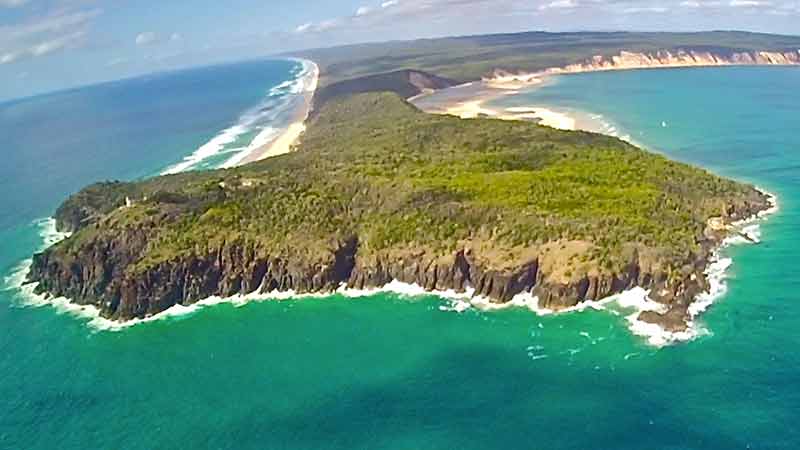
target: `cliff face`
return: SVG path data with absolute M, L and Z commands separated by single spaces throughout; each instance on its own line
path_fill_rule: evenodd
M 725 55 L 704 51 L 691 51 L 679 50 L 675 51 L 660 51 L 653 53 L 638 53 L 624 52 L 610 57 L 596 56 L 584 62 L 550 70 L 549 73 L 575 73 L 591 71 L 616 70 L 663 67 L 721 66 L 738 65 L 795 65 L 800 64 L 800 50 L 781 52 L 741 52 Z
M 298 293 L 331 292 L 343 286 L 358 289 L 379 288 L 395 280 L 434 290 L 468 292 L 504 304 L 523 292 L 538 296 L 540 307 L 559 311 L 589 300 L 598 300 L 637 286 L 652 290 L 653 298 L 667 306 L 668 314 L 642 317 L 676 330 L 686 326 L 687 307 L 707 285 L 704 269 L 730 223 L 769 207 L 767 198 L 753 188 L 650 154 L 616 139 L 588 133 L 563 132 L 531 124 L 492 120 L 461 120 L 454 117 L 422 114 L 395 95 L 363 95 L 331 102 L 310 123 L 299 152 L 230 170 L 178 174 L 130 183 L 99 183 L 67 199 L 55 214 L 58 228 L 74 235 L 33 258 L 29 281 L 38 283 L 37 291 L 98 307 L 104 317 L 121 320 L 149 317 L 176 305 L 189 305 L 208 297 L 291 291 Z
M 699 254 L 690 254 L 677 273 L 634 251 L 622 270 L 614 273 L 591 273 L 574 277 L 559 277 L 551 259 L 559 257 L 551 253 L 531 254 L 523 263 L 510 267 L 497 268 L 470 245 L 449 255 L 433 255 L 424 251 L 389 251 L 363 257 L 359 252 L 359 239 L 355 237 L 335 242 L 327 251 L 305 254 L 270 253 L 269 249 L 237 242 L 223 244 L 207 254 L 194 254 L 160 263 L 143 272 L 133 272 L 129 269 L 138 263 L 151 243 L 152 229 L 138 228 L 119 233 L 100 234 L 80 246 L 76 252 L 57 248 L 35 255 L 28 280 L 38 283 L 37 292 L 66 297 L 79 304 L 96 306 L 104 317 L 122 321 L 151 316 L 178 304 L 186 306 L 212 296 L 228 297 L 238 295 L 292 291 L 299 294 L 332 292 L 342 287 L 357 289 L 380 288 L 393 281 L 419 285 L 429 291 L 471 292 L 498 304 L 507 303 L 519 294 L 528 292 L 538 297 L 540 307 L 556 311 L 573 307 L 589 300 L 600 300 L 636 287 L 651 290 L 653 299 L 667 306 L 667 314 L 644 313 L 641 320 L 657 323 L 672 331 L 685 330 L 689 306 L 698 294 L 709 289 L 704 272 L 713 248 L 725 236 L 719 229 L 706 229 L 707 238 Z M 99 227 L 96 222 L 83 220 L 77 229 L 70 224 L 76 212 L 65 206 L 57 219 L 64 229 L 79 231 L 84 227 Z M 768 203 L 753 202 L 728 219 L 736 220 L 765 209 Z
M 701 67 L 751 65 L 800 65 L 800 49 L 778 52 L 773 51 L 735 52 L 719 53 L 701 50 L 665 50 L 647 53 L 642 53 L 622 51 L 616 55 L 609 56 L 597 55 L 578 63 L 547 69 L 540 73 L 533 75 L 576 73 L 604 71 L 674 67 Z M 490 78 L 491 81 L 513 80 L 532 76 L 530 74 L 518 74 L 504 70 L 495 70 Z

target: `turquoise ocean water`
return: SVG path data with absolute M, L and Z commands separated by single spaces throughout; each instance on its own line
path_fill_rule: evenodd
M 544 88 L 502 100 L 504 105 L 550 105 L 557 109 L 585 111 L 639 143 L 666 154 L 760 186 L 780 196 L 781 212 L 761 226 L 763 245 L 729 247 L 728 291 L 702 319 L 709 333 L 690 343 L 656 350 L 628 331 L 623 317 L 604 310 L 539 318 L 528 310 L 443 312 L 442 301 L 433 297 L 405 298 L 388 293 L 354 300 L 341 297 L 218 305 L 184 316 L 146 323 L 118 332 L 95 331 L 78 318 L 49 307 L 27 307 L 15 291 L 0 291 L 0 449 L 90 448 L 351 449 L 362 448 L 423 449 L 794 449 L 800 445 L 798 418 L 800 366 L 800 310 L 797 275 L 800 186 L 800 91 L 800 70 L 787 68 L 717 68 L 588 74 L 563 77 Z M 295 62 L 260 62 L 210 68 L 106 85 L 0 105 L 3 164 L 0 168 L 0 270 L 8 275 L 41 244 L 42 226 L 33 222 L 50 214 L 66 194 L 89 182 L 107 178 L 131 179 L 167 171 L 214 139 L 229 142 L 186 169 L 219 166 L 282 115 L 250 121 L 253 112 L 281 109 L 289 101 L 271 91 L 302 71 Z M 223 133 L 243 123 L 248 132 Z

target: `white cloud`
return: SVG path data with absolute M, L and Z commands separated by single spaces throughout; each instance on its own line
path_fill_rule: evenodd
M 635 29 L 656 30 L 678 29 L 683 30 L 742 28 L 755 31 L 764 31 L 763 22 L 753 19 L 759 14 L 765 17 L 771 14 L 794 15 L 796 9 L 787 9 L 782 5 L 795 4 L 800 0 L 369 0 L 364 0 L 354 13 L 344 9 L 338 17 L 324 22 L 316 21 L 296 26 L 294 34 L 305 34 L 292 45 L 333 45 L 338 38 L 343 41 L 376 40 L 375 32 L 384 32 L 392 38 L 397 38 L 399 28 L 406 27 L 424 36 L 496 32 L 504 21 L 511 22 L 509 30 L 544 29 L 551 31 L 600 28 L 629 29 L 636 19 Z M 736 9 L 749 12 L 747 19 L 727 16 Z M 546 21 L 523 23 L 524 18 L 539 17 L 548 16 Z M 684 21 L 692 11 L 705 13 L 691 18 L 691 22 L 676 22 L 678 18 Z M 325 38 L 314 34 L 327 31 Z M 667 22 L 657 21 L 662 16 Z M 742 23 L 753 23 L 746 27 Z
M 30 51 L 33 56 L 42 56 L 65 48 L 74 42 L 84 37 L 85 33 L 84 31 L 80 31 L 62 36 L 41 42 L 32 47 Z
M 538 9 L 543 11 L 553 9 L 569 9 L 574 8 L 578 6 L 577 2 L 574 0 L 557 0 L 541 5 Z
M 159 37 L 157 33 L 150 31 L 140 33 L 136 36 L 135 41 L 136 45 L 140 46 L 144 46 L 152 44 L 156 42 Z
M 51 54 L 66 49 L 79 47 L 84 43 L 91 22 L 101 14 L 101 10 L 94 9 L 83 11 L 71 12 L 63 10 L 25 21 L 8 25 L 0 25 L 0 64 L 6 64 L 23 60 Z M 5 5 L 10 4 L 6 1 Z
M 633 7 L 624 9 L 622 12 L 626 14 L 653 13 L 665 13 L 670 10 L 666 7 L 658 6 L 650 6 L 646 7 Z
M 49 15 L 34 21 L 12 25 L 0 26 L 0 43 L 10 40 L 31 38 L 36 35 L 50 33 L 67 32 L 76 28 L 85 27 L 92 20 L 101 14 L 101 10 L 95 10 Z
M 170 41 L 172 42 L 176 42 L 182 40 L 183 38 L 181 34 L 176 32 L 177 33 L 173 33 L 170 37 Z
M 337 27 L 341 24 L 343 19 L 330 19 L 317 23 L 311 23 L 311 22 L 303 24 L 295 28 L 294 32 L 299 34 L 308 33 L 318 33 L 331 30 Z
M 751 0 L 733 0 L 730 2 L 730 6 L 735 7 L 750 7 L 767 6 L 771 3 L 767 1 Z
M 312 28 L 313 24 L 309 22 L 298 26 L 295 28 L 295 32 L 298 33 L 304 33 L 308 31 Z
M 19 56 L 18 54 L 14 53 L 7 53 L 0 56 L 0 64 L 6 64 L 11 63 L 17 60 Z
M 315 30 L 313 30 L 319 32 L 323 31 L 326 31 L 332 29 L 337 26 L 338 22 L 336 19 L 329 19 L 331 20 L 326 20 L 321 22 L 315 26 Z
M 706 1 L 690 0 L 686 0 L 679 3 L 679 6 L 683 8 L 697 9 L 704 8 L 717 8 L 723 6 L 723 3 L 720 1 Z

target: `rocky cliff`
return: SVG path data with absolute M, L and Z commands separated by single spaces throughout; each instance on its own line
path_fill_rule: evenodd
M 35 256 L 28 280 L 39 283 L 36 291 L 69 298 L 74 302 L 97 306 L 105 317 L 120 320 L 149 317 L 176 305 L 188 305 L 212 296 L 226 297 L 256 293 L 289 292 L 304 293 L 331 292 L 343 287 L 358 289 L 378 288 L 395 281 L 418 285 L 430 291 L 470 292 L 498 304 L 510 302 L 516 295 L 529 292 L 538 297 L 540 307 L 557 311 L 572 307 L 589 300 L 599 300 L 635 287 L 652 290 L 652 298 L 668 307 L 667 314 L 645 313 L 641 319 L 659 324 L 671 331 L 685 330 L 689 306 L 698 294 L 708 289 L 705 271 L 712 251 L 724 236 L 722 232 L 706 229 L 707 238 L 699 253 L 688 255 L 679 268 L 666 268 L 650 256 L 633 250 L 622 270 L 611 273 L 584 273 L 579 276 L 563 276 L 562 261 L 566 252 L 546 248 L 532 249 L 518 263 L 499 267 L 474 242 L 451 254 L 440 255 L 423 250 L 395 249 L 367 256 L 360 255 L 358 237 L 335 242 L 327 249 L 312 255 L 303 252 L 271 254 L 270 249 L 239 242 L 226 242 L 211 251 L 165 261 L 140 272 L 131 270 L 147 250 L 154 232 L 146 227 L 136 227 L 120 233 L 98 234 L 71 251 L 56 248 Z M 83 221 L 78 229 L 69 226 L 77 213 L 63 207 L 58 220 L 62 228 L 80 232 L 84 227 L 95 228 L 104 226 L 103 222 Z M 732 221 L 765 209 L 768 203 L 756 201 L 725 220 Z
M 588 300 L 598 300 L 637 286 L 648 288 L 669 312 L 642 316 L 675 331 L 686 327 L 687 309 L 697 294 L 708 288 L 704 271 L 712 253 L 727 231 L 726 225 L 768 208 L 768 198 L 757 190 L 645 152 L 610 137 L 578 132 L 563 132 L 531 124 L 489 120 L 465 121 L 450 117 L 423 114 L 393 95 L 366 95 L 331 103 L 311 122 L 299 152 L 231 170 L 184 174 L 131 183 L 102 183 L 88 187 L 66 201 L 56 212 L 58 228 L 74 235 L 33 258 L 29 281 L 37 283 L 36 291 L 98 307 L 104 317 L 120 320 L 149 317 L 176 305 L 188 305 L 211 296 L 293 291 L 297 293 L 330 292 L 344 286 L 357 289 L 381 287 L 395 280 L 434 290 L 468 292 L 504 304 L 523 292 L 538 296 L 540 307 L 561 310 Z

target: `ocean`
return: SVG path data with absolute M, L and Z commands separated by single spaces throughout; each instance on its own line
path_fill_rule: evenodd
M 504 448 L 579 449 L 795 449 L 800 443 L 796 422 L 800 391 L 794 384 L 800 377 L 800 302 L 797 276 L 800 185 L 800 91 L 800 68 L 754 67 L 634 71 L 563 76 L 539 89 L 499 100 L 503 106 L 543 106 L 575 114 L 585 114 L 610 131 L 666 155 L 764 188 L 780 197 L 780 212 L 760 225 L 761 245 L 729 246 L 722 255 L 732 262 L 714 305 L 701 317 L 703 333 L 692 342 L 660 348 L 629 332 L 624 312 L 613 308 L 542 317 L 524 309 L 454 312 L 444 300 L 429 295 L 412 297 L 384 293 L 355 299 L 335 296 L 297 300 L 226 303 L 112 332 L 95 329 L 84 319 L 52 307 L 29 305 L 17 289 L 0 290 L 0 449 L 156 448 L 279 449 L 481 449 Z M 173 171 L 222 166 L 286 123 L 293 82 L 302 75 L 302 65 L 294 61 L 261 61 L 165 74 L 0 104 L 4 164 L 0 168 L 0 269 L 13 286 L 21 263 L 53 236 L 47 218 L 66 195 L 95 180 L 132 179 Z

